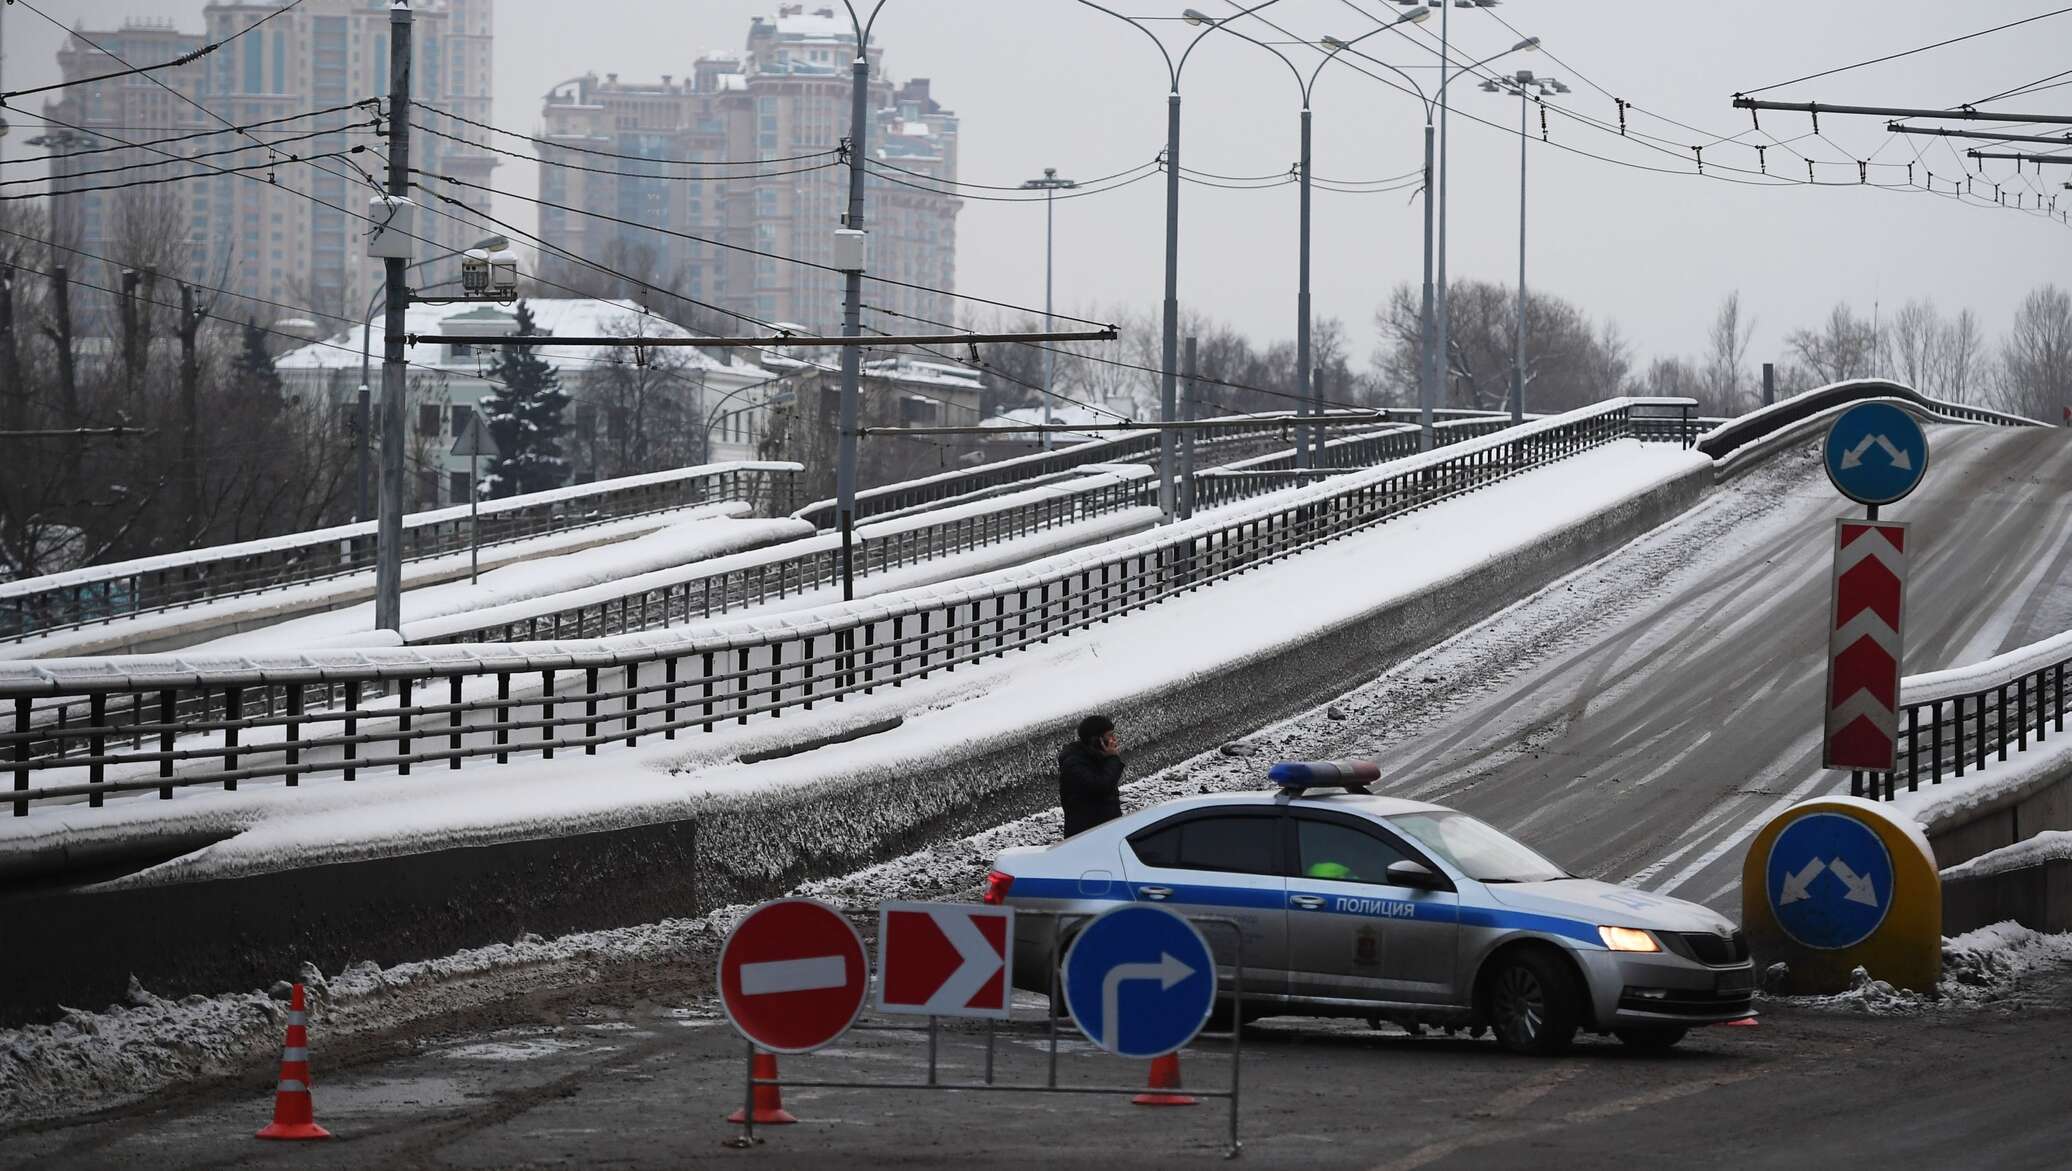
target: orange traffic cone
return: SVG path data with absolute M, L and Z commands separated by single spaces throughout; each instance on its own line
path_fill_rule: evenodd
M 757 1084 L 753 1092 L 753 1122 L 758 1125 L 796 1124 L 797 1119 L 783 1108 L 780 1086 Z M 776 1081 L 779 1076 L 776 1055 L 758 1050 L 753 1056 L 752 1077 L 758 1081 Z M 725 1119 L 728 1123 L 741 1124 L 749 1120 L 742 1109 L 737 1109 Z
M 273 1123 L 256 1133 L 258 1138 L 288 1140 L 323 1139 L 332 1137 L 329 1132 L 314 1123 L 309 1070 L 304 985 L 293 984 L 277 1089 Z
M 1724 1022 L 1726 1026 L 1735 1027 L 1757 1027 L 1759 1023 L 1756 1017 L 1751 1016 L 1744 1018 Z
M 1185 1106 L 1198 1104 L 1198 1098 L 1181 1093 L 1171 1092 L 1180 1090 L 1182 1085 L 1178 1055 L 1174 1053 L 1155 1058 L 1151 1064 L 1147 1091 L 1132 1098 L 1133 1104 L 1145 1106 Z

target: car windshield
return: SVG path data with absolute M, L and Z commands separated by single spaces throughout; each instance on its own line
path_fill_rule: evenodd
M 1566 871 L 1490 826 L 1466 814 L 1448 811 L 1398 815 L 1389 820 L 1394 826 L 1446 860 L 1470 879 L 1487 883 L 1530 882 L 1570 877 Z

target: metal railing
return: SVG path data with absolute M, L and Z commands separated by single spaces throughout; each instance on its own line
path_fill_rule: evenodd
M 1007 485 L 1022 483 L 1093 464 L 1146 462 L 1158 458 L 1158 432 L 1141 430 L 1118 436 L 1005 459 L 969 468 L 859 491 L 856 497 L 856 521 L 955 499 Z M 1251 425 L 1203 431 L 1197 439 L 1197 452 L 1213 452 L 1275 436 L 1287 437 L 1302 420 L 1291 411 L 1228 417 L 1253 421 Z M 822 500 L 798 509 L 793 515 L 824 531 L 835 527 L 838 519 L 835 500 Z M 1440 419 L 1496 416 L 1495 412 L 1443 410 L 1436 413 Z M 1406 419 L 1416 413 L 1399 411 Z M 1386 417 L 1388 409 L 1376 409 Z
M 1905 385 L 1881 379 L 1855 379 L 1820 387 L 1724 422 L 1696 440 L 1698 450 L 1719 461 L 1737 451 L 1851 403 L 1873 399 L 1895 399 L 1952 421 L 2011 426 L 2042 426 L 2040 422 L 2006 413 L 1930 398 Z
M 350 781 L 362 770 L 437 765 L 459 770 L 464 760 L 575 751 L 769 717 L 996 659 L 1214 585 L 1293 554 L 1641 432 L 1634 413 L 1663 400 L 1619 399 L 1292 491 L 1262 507 L 1195 519 L 1057 556 L 1043 563 L 852 603 L 577 643 L 443 645 L 391 651 L 317 651 L 230 663 L 189 664 L 174 655 L 0 664 L 0 702 L 14 705 L 13 728 L 0 736 L 0 770 L 12 771 L 14 811 L 22 817 L 33 803 L 82 797 L 97 807 L 111 793 L 155 790 L 166 800 L 180 787 L 334 776 Z M 390 693 L 369 703 L 369 685 Z
M 628 582 L 576 592 L 588 596 L 572 604 L 561 594 L 499 607 L 492 622 L 478 612 L 407 625 L 403 634 L 409 644 L 510 642 L 600 637 L 669 627 L 840 584 L 840 536 L 823 534 L 700 564 L 648 574 Z M 1031 489 L 984 503 L 863 525 L 855 531 L 856 575 L 862 578 L 953 556 L 1138 506 L 1148 468 L 1135 475 L 1108 473 L 1049 488 Z
M 376 523 L 370 521 L 0 583 L 0 641 L 19 641 L 38 634 L 112 623 L 139 615 L 334 578 L 374 568 Z M 483 547 L 644 515 L 707 504 L 746 501 L 780 515 L 789 505 L 801 465 L 789 462 L 730 462 L 624 478 L 483 502 L 479 509 Z M 402 559 L 407 562 L 465 551 L 473 541 L 469 507 L 457 506 L 405 516 Z
M 1851 794 L 1892 800 L 1900 789 L 1915 793 L 1924 781 L 1932 785 L 1986 768 L 1989 760 L 2007 761 L 2011 752 L 2026 750 L 2032 739 L 2041 745 L 2052 732 L 2063 733 L 2072 698 L 2067 691 L 2068 668 L 2072 668 L 2072 635 L 2063 635 L 1970 667 L 1910 678 L 1902 683 L 1896 758 L 1898 767 L 1890 772 L 1852 772 Z

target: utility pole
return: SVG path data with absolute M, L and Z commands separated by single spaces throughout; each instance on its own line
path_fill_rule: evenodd
M 1042 189 L 1045 193 L 1046 216 L 1045 251 L 1045 332 L 1055 330 L 1053 316 L 1053 269 L 1054 199 L 1056 190 L 1076 188 L 1076 182 L 1057 178 L 1057 168 L 1045 168 L 1043 178 L 1024 181 L 1023 189 Z M 1043 390 L 1043 420 L 1046 427 L 1053 422 L 1052 393 L 1055 354 L 1052 346 L 1044 349 Z M 1052 432 L 1044 431 L 1041 438 L 1042 448 L 1046 451 L 1054 449 Z
M 1529 139 L 1528 117 L 1529 105 L 1536 95 L 1569 93 L 1569 87 L 1557 79 L 1541 76 L 1527 70 L 1519 70 L 1510 75 L 1501 75 L 1485 80 L 1480 87 L 1484 92 L 1515 95 L 1520 101 L 1519 144 L 1519 227 L 1518 282 L 1515 333 L 1515 362 L 1510 400 L 1511 421 L 1514 425 L 1523 422 L 1523 397 L 1526 378 L 1527 299 L 1526 280 L 1527 202 L 1527 146 Z
M 377 542 L 376 627 L 401 631 L 401 560 L 404 471 L 406 368 L 406 314 L 408 291 L 404 281 L 408 258 L 391 256 L 384 258 L 386 287 L 384 358 L 382 370 L 382 435 Z M 406 0 L 397 0 L 390 9 L 390 89 L 388 128 L 388 195 L 401 200 L 409 195 L 409 113 L 411 81 L 413 13 Z
M 852 338 L 860 334 L 861 284 L 863 274 L 865 157 L 867 152 L 869 67 L 867 26 L 856 24 L 856 55 L 852 65 L 851 122 L 849 141 L 849 184 L 847 210 L 841 221 L 843 231 L 853 232 L 854 255 L 844 258 L 838 245 L 838 267 L 846 267 L 842 338 Z M 837 467 L 837 500 L 841 545 L 843 600 L 854 598 L 853 536 L 857 471 L 861 350 L 855 345 L 842 346 Z
M 197 340 L 199 328 L 205 314 L 196 309 L 194 288 L 182 282 L 180 286 L 180 316 L 177 329 L 180 347 L 179 392 L 182 415 L 182 480 L 187 530 L 190 536 L 199 537 L 203 476 L 200 462 L 198 389 L 199 375 Z
M 1322 415 L 1321 392 L 1315 391 L 1311 341 L 1311 296 L 1312 112 L 1306 91 L 1300 114 L 1299 154 L 1299 201 L 1297 363 L 1297 414 Z M 1296 430 L 1297 467 L 1314 467 L 1320 451 L 1321 428 L 1299 425 Z

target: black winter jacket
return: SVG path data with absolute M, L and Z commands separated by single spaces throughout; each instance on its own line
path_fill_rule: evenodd
M 1124 770 L 1124 760 L 1118 756 L 1109 756 L 1076 740 L 1061 751 L 1058 758 L 1060 801 L 1063 812 L 1063 833 L 1068 837 L 1120 816 L 1119 784 Z

